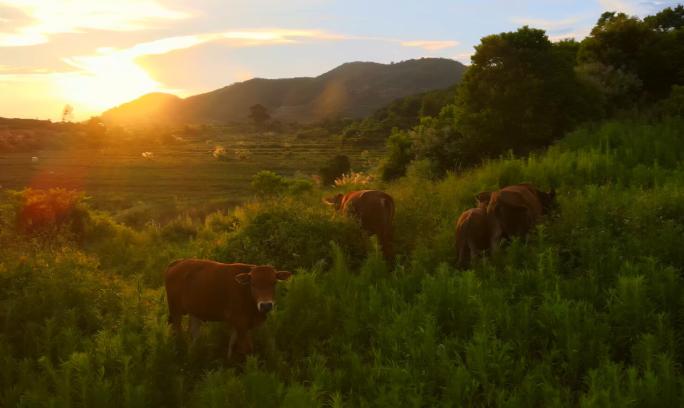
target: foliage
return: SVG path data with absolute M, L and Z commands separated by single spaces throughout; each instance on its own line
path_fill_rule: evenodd
M 262 170 L 252 177 L 252 189 L 256 192 L 258 196 L 263 198 L 268 197 L 277 196 L 287 192 L 291 194 L 301 194 L 313 190 L 313 181 L 299 178 L 289 179 L 267 170 Z
M 321 183 L 326 186 L 332 185 L 336 179 L 350 171 L 351 167 L 350 161 L 348 156 L 338 154 L 332 158 L 329 162 L 319 169 L 318 174 L 321 179 Z
M 684 124 L 679 117 L 657 121 L 612 121 L 579 129 L 540 155 L 495 160 L 461 175 L 430 181 L 413 168 L 409 176 L 385 187 L 397 202 L 395 246 L 400 255 L 396 267 L 390 270 L 353 220 L 335 215 L 320 202 L 320 194 L 256 202 L 230 212 L 214 213 L 203 221 L 180 215 L 168 227 L 152 225 L 129 228 L 100 213 L 92 212 L 83 244 L 61 234 L 40 242 L 5 228 L 17 217 L 14 205 L 0 204 L 0 395 L 4 405 L 103 406 L 338 406 L 609 405 L 613 403 L 678 407 L 684 402 L 683 357 L 679 341 L 684 334 L 681 320 L 684 258 L 680 243 L 684 228 Z M 256 354 L 243 365 L 225 360 L 226 333 L 219 324 L 206 323 L 195 345 L 173 338 L 167 325 L 161 273 L 170 260 L 186 257 L 265 263 L 296 272 L 290 282 L 279 286 L 277 308 L 254 334 Z M 528 239 L 511 242 L 497 255 L 462 272 L 453 267 L 453 222 L 460 211 L 471 206 L 475 192 L 522 180 L 557 189 L 559 207 Z
M 381 165 L 381 176 L 383 180 L 389 181 L 404 176 L 406 172 L 406 168 L 413 158 L 414 154 L 412 150 L 412 140 L 408 133 L 394 130 L 387 141 L 387 153 L 385 158 Z
M 270 115 L 268 112 L 267 108 L 260 104 L 255 104 L 249 108 L 249 118 L 258 126 L 260 126 L 270 119 Z
M 363 119 L 357 120 L 349 124 L 340 131 L 344 141 L 359 144 L 371 144 L 385 141 L 395 128 L 401 130 L 407 130 L 419 124 L 422 117 L 437 116 L 441 109 L 448 104 L 453 102 L 456 86 L 445 89 L 435 90 L 398 99 L 386 106 L 376 111 L 371 115 Z

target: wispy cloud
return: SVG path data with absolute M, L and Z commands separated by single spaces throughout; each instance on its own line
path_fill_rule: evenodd
M 527 18 L 515 17 L 510 20 L 514 23 L 520 25 L 527 25 L 532 27 L 539 28 L 546 30 L 553 30 L 566 29 L 574 26 L 578 23 L 579 19 L 577 18 L 569 18 L 558 20 L 545 19 L 533 18 Z
M 517 25 L 527 25 L 535 28 L 539 28 L 547 31 L 550 41 L 557 41 L 567 39 L 575 39 L 579 40 L 587 36 L 591 30 L 591 23 L 587 17 L 573 17 L 562 19 L 549 19 L 533 18 L 515 17 L 510 20 Z
M 10 47 L 36 45 L 48 42 L 51 35 L 62 33 L 75 33 L 91 30 L 124 31 L 134 31 L 148 28 L 159 21 L 177 20 L 191 17 L 188 13 L 167 8 L 155 0 L 0 0 L 0 5 L 12 8 L 19 11 L 30 19 L 28 23 L 13 27 L 5 22 L 0 30 L 0 47 Z
M 413 40 L 409 41 L 401 41 L 400 44 L 406 47 L 415 47 L 422 48 L 429 51 L 435 51 L 455 47 L 459 45 L 459 41 L 447 40 Z
M 630 0 L 598 0 L 599 4 L 603 9 L 605 11 L 614 11 L 623 12 L 630 15 L 643 16 L 657 11 L 667 7 L 673 7 L 682 2 L 679 0 L 668 0 L 652 1 Z
M 474 53 L 474 51 L 467 51 L 459 53 L 458 53 L 452 56 L 452 58 L 466 65 L 470 64 L 471 62 L 471 58 Z

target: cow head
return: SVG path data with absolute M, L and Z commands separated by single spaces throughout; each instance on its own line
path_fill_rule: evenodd
M 337 194 L 337 195 L 329 197 L 324 198 L 323 201 L 326 204 L 332 206 L 337 210 L 339 210 L 341 206 L 342 202 L 343 194 Z
M 283 281 L 287 280 L 292 276 L 291 272 L 283 271 L 278 271 L 274 268 L 270 266 L 253 266 L 249 273 L 242 273 L 235 276 L 235 280 L 242 285 L 249 285 L 253 299 L 259 312 L 266 313 L 272 310 L 275 304 L 275 286 L 278 281 Z
M 493 192 L 480 192 L 475 196 L 478 209 L 479 208 L 486 209 L 489 203 L 492 193 Z

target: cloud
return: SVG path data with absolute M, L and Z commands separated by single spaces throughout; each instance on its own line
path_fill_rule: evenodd
M 635 0 L 597 0 L 604 11 L 612 11 L 623 12 L 630 15 L 643 16 L 653 13 L 668 7 L 674 7 L 682 1 L 680 0 L 645 1 Z
M 89 30 L 122 31 L 134 31 L 149 28 L 160 21 L 177 20 L 191 17 L 188 13 L 170 9 L 153 0 L 0 0 L 0 6 L 6 7 L 22 13 L 29 20 L 20 24 L 2 23 L 6 28 L 0 30 L 0 47 L 11 47 L 35 45 L 48 42 L 51 35 L 62 33 L 77 33 Z
M 591 26 L 587 18 L 573 17 L 558 20 L 534 18 L 526 18 L 516 17 L 511 19 L 513 23 L 521 25 L 527 25 L 534 28 L 539 28 L 547 31 L 548 36 L 551 41 L 556 41 L 573 38 L 579 40 L 590 34 Z
M 447 40 L 414 40 L 410 41 L 400 41 L 400 45 L 407 47 L 415 47 L 422 48 L 429 51 L 435 51 L 455 47 L 459 45 L 459 41 Z
M 549 41 L 556 42 L 561 40 L 570 39 L 580 40 L 584 38 L 590 34 L 592 28 L 588 26 L 582 27 L 571 31 L 564 32 L 557 34 L 549 35 Z
M 511 19 L 512 22 L 519 25 L 525 25 L 536 28 L 540 28 L 549 31 L 560 30 L 575 26 L 578 22 L 578 18 L 568 18 L 560 20 L 539 19 L 535 18 L 522 18 L 516 17 Z
M 471 62 L 471 58 L 474 53 L 474 51 L 467 51 L 459 53 L 458 53 L 452 56 L 452 58 L 468 66 Z

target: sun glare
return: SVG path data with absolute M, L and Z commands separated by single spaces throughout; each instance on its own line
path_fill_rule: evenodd
M 78 72 L 66 73 L 57 76 L 56 81 L 57 86 L 64 99 L 69 101 L 73 104 L 83 106 L 86 110 L 99 111 L 104 110 L 136 98 L 144 94 L 157 90 L 161 86 L 145 70 L 127 57 L 116 54 L 104 56 L 77 58 L 67 61 L 71 64 L 80 69 Z

